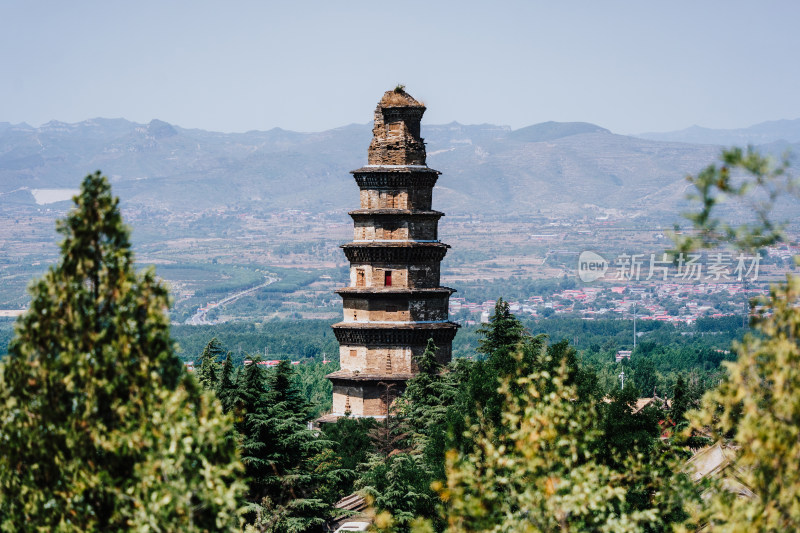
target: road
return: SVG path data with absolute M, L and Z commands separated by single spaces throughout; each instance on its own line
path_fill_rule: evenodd
M 186 320 L 184 324 L 193 325 L 204 325 L 213 324 L 214 322 L 207 320 L 206 316 L 210 310 L 230 303 L 248 294 L 250 294 L 277 281 L 280 278 L 274 277 L 267 277 L 267 281 L 254 287 L 232 294 L 217 302 L 198 309 L 195 314 Z

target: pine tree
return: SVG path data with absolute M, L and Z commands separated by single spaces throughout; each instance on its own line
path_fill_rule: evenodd
M 237 399 L 238 389 L 233 369 L 232 354 L 228 352 L 224 361 L 216 384 L 215 391 L 224 412 L 229 413 L 234 407 Z
M 418 360 L 419 373 L 407 382 L 406 390 L 398 402 L 401 416 L 414 442 L 414 448 L 422 454 L 432 479 L 444 479 L 444 454 L 448 428 L 447 415 L 455 400 L 458 384 L 453 379 L 457 374 L 446 372 L 435 355 L 438 349 L 430 338 L 425 350 Z
M 415 361 L 419 372 L 407 382 L 405 391 L 398 401 L 399 417 L 387 417 L 372 433 L 377 451 L 368 462 L 368 468 L 358 481 L 358 485 L 370 498 L 382 517 L 379 522 L 391 521 L 393 531 L 407 531 L 413 517 L 437 519 L 436 504 L 438 498 L 430 485 L 435 479 L 444 480 L 445 443 L 447 439 L 447 409 L 452 405 L 455 394 L 455 387 L 437 359 L 437 348 L 433 339 L 429 339 L 425 350 Z
M 203 388 L 213 390 L 215 389 L 219 372 L 220 361 L 220 357 L 225 353 L 218 339 L 214 336 L 204 348 L 200 356 L 201 364 L 197 376 L 199 381 Z
M 128 233 L 107 180 L 98 173 L 85 178 L 73 210 L 57 227 L 63 238 L 60 261 L 32 285 L 30 310 L 19 319 L 7 358 L 0 371 L 0 530 L 79 531 L 159 530 L 166 531 L 199 531 L 233 527 L 238 522 L 235 512 L 236 499 L 241 490 L 233 447 L 222 438 L 231 423 L 183 371 L 169 335 L 168 294 L 151 269 L 139 275 L 135 272 Z
M 670 416 L 675 424 L 680 424 L 685 421 L 685 416 L 688 410 L 692 407 L 688 387 L 682 375 L 678 377 L 673 389 L 673 396 L 670 411 Z
M 290 362 L 282 359 L 270 374 L 267 381 L 268 395 L 267 401 L 273 405 L 282 405 L 291 413 L 293 417 L 304 422 L 309 420 L 310 405 L 303 395 L 295 380 L 295 374 Z
M 378 531 L 386 530 L 398 533 L 409 531 L 412 521 L 418 517 L 434 517 L 437 513 L 437 494 L 430 489 L 431 481 L 430 474 L 421 456 L 406 452 L 399 452 L 385 458 L 375 454 L 368 463 L 368 468 L 356 485 L 363 494 L 371 501 L 373 506 L 379 511 L 377 519 Z
M 343 468 L 355 471 L 359 464 L 367 462 L 371 447 L 371 440 L 368 434 L 378 422 L 372 417 L 353 418 L 349 417 L 341 417 L 334 423 L 323 424 L 321 428 L 326 438 L 334 443 L 333 448 Z M 342 486 L 342 491 L 351 488 Z
M 248 517 L 256 527 L 266 531 L 304 531 L 320 526 L 332 516 L 337 489 L 347 479 L 353 479 L 353 472 L 342 468 L 331 448 L 333 444 L 307 428 L 309 407 L 294 381 L 294 373 L 289 361 L 283 361 L 265 377 L 261 366 L 255 358 L 245 369 L 239 395 L 244 414 L 240 429 L 240 449 L 248 480 Z
M 275 470 L 275 459 L 271 455 L 275 450 L 270 447 L 278 438 L 274 432 L 274 427 L 269 422 L 265 371 L 257 358 L 244 367 L 233 402 L 240 412 L 236 424 L 240 442 L 240 454 L 244 465 L 249 487 L 248 500 L 254 502 L 260 502 L 267 494 L 265 479 L 268 479 Z
M 523 339 L 525 330 L 523 325 L 511 312 L 509 303 L 500 298 L 496 302 L 493 314 L 490 318 L 489 323 L 481 326 L 478 331 L 484 337 L 479 340 L 477 351 L 488 357 L 503 358 L 503 363 L 497 363 L 504 367 L 514 363 L 514 358 L 510 356 L 510 352 L 514 352 Z
M 443 379 L 440 373 L 443 367 L 438 361 L 436 355 L 438 350 L 433 339 L 429 339 L 423 354 L 416 361 L 419 372 L 406 383 L 406 388 L 402 396 L 398 401 L 402 415 L 415 434 L 427 434 L 429 426 L 436 417 L 437 412 L 441 416 L 445 406 L 440 403 L 438 385 Z

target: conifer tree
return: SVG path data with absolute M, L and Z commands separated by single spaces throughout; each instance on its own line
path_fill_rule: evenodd
M 680 424 L 685 421 L 685 414 L 691 407 L 691 399 L 689 393 L 688 387 L 682 375 L 679 375 L 673 389 L 673 396 L 670 411 L 670 416 L 675 424 Z
M 306 531 L 320 526 L 332 516 L 337 489 L 345 479 L 352 479 L 353 473 L 342 468 L 331 448 L 333 443 L 318 436 L 306 427 L 309 407 L 294 381 L 294 375 L 290 362 L 283 361 L 265 377 L 262 367 L 255 358 L 245 369 L 240 388 L 239 398 L 244 412 L 240 430 L 240 449 L 249 484 L 248 502 L 248 518 L 259 528 L 266 531 Z
M 429 518 L 436 516 L 438 499 L 436 493 L 432 490 L 430 473 L 421 456 L 407 451 L 393 454 L 384 458 L 374 454 L 368 463 L 369 467 L 356 484 L 361 493 L 365 494 L 375 508 L 379 511 L 377 521 L 378 531 L 386 530 L 398 533 L 409 531 L 414 518 L 421 517 Z
M 218 339 L 215 337 L 208 342 L 200 356 L 201 360 L 201 364 L 197 376 L 201 385 L 206 389 L 214 390 L 215 388 L 219 372 L 220 363 L 219 359 L 224 353 L 222 346 Z
M 295 381 L 295 375 L 291 363 L 286 360 L 282 360 L 274 369 L 270 374 L 267 381 L 268 385 L 267 400 L 271 405 L 281 405 L 293 418 L 306 422 L 309 418 L 309 411 L 310 407 Z
M 417 362 L 419 373 L 407 382 L 406 389 L 399 402 L 401 416 L 414 442 L 414 447 L 423 457 L 431 479 L 444 479 L 444 454 L 447 440 L 448 424 L 448 410 L 452 408 L 458 391 L 457 373 L 446 371 L 436 357 L 437 348 L 430 338 L 425 350 Z
M 84 179 L 73 210 L 57 226 L 63 237 L 60 261 L 31 286 L 31 308 L 19 319 L 8 355 L 0 370 L 0 531 L 114 531 L 129 530 L 196 531 L 225 529 L 236 525 L 235 505 L 242 486 L 236 479 L 239 468 L 232 445 L 223 438 L 231 423 L 183 371 L 170 340 L 167 291 L 151 270 L 135 273 L 129 238 L 107 180 L 98 173 Z
M 376 426 L 377 422 L 374 418 L 368 417 L 359 418 L 341 417 L 334 423 L 323 424 L 321 428 L 326 438 L 334 443 L 333 448 L 343 468 L 355 471 L 359 464 L 367 462 L 368 456 L 371 451 L 371 440 L 368 433 Z M 350 490 L 349 486 L 340 488 L 344 490 Z
M 234 407 L 237 399 L 238 389 L 236 382 L 236 377 L 234 374 L 232 356 L 230 352 L 228 352 L 224 361 L 216 384 L 215 391 L 224 412 L 229 413 Z
M 407 440 L 409 436 L 405 431 L 406 427 L 402 420 L 397 415 L 397 405 L 393 400 L 396 396 L 396 383 L 390 382 L 379 382 L 378 384 L 382 389 L 381 394 L 386 410 L 381 419 L 369 432 L 370 437 L 375 454 L 383 458 L 400 451 L 406 451 L 408 445 Z
M 482 325 L 478 331 L 483 337 L 478 344 L 478 352 L 487 356 L 505 360 L 499 365 L 505 367 L 514 363 L 514 359 L 511 355 L 522 341 L 524 336 L 524 326 L 511 312 L 509 303 L 500 298 L 496 302 L 493 314 L 488 324 Z
M 441 403 L 439 399 L 440 390 L 437 386 L 442 380 L 440 373 L 443 367 L 437 360 L 436 354 L 438 350 L 433 339 L 429 339 L 426 347 L 422 355 L 416 361 L 419 372 L 407 382 L 405 391 L 399 401 L 402 415 L 411 427 L 413 432 L 417 434 L 426 434 L 429 426 L 437 416 L 446 406 Z

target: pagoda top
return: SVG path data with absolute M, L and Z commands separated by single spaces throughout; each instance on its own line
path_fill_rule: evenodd
M 374 117 L 373 138 L 368 151 L 368 162 L 369 166 L 380 165 L 407 165 L 426 166 L 426 157 L 424 141 L 420 136 L 420 122 L 426 107 L 407 93 L 402 85 L 398 85 L 395 89 L 384 93 L 375 110 Z
M 398 85 L 394 90 L 386 91 L 377 106 L 381 108 L 408 107 L 426 108 L 423 104 L 404 91 L 404 86 Z

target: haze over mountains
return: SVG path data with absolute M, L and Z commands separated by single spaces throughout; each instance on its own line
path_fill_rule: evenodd
M 764 145 L 774 143 L 782 143 L 793 144 L 800 143 L 800 119 L 780 120 L 763 122 L 746 128 L 730 129 L 713 129 L 701 127 L 696 125 L 682 130 L 667 132 L 655 132 L 638 134 L 637 137 L 653 140 L 702 144 L 733 145 L 743 146 L 750 145 Z
M 85 174 L 99 169 L 112 178 L 114 190 L 128 207 L 139 205 L 179 212 L 231 207 L 267 211 L 294 209 L 320 212 L 353 209 L 358 197 L 349 171 L 365 164 L 372 126 L 355 124 L 318 133 L 300 133 L 278 129 L 231 134 L 185 129 L 157 120 L 142 125 L 122 119 L 93 119 L 71 125 L 54 121 L 38 127 L 0 123 L 0 204 L 35 204 L 31 189 L 76 188 Z M 430 166 L 443 172 L 437 191 L 436 205 L 450 215 L 515 215 L 583 212 L 656 213 L 675 214 L 685 200 L 685 174 L 696 172 L 714 160 L 720 152 L 719 144 L 765 144 L 769 152 L 800 144 L 800 120 L 770 122 L 739 130 L 710 130 L 696 127 L 677 132 L 623 136 L 589 123 L 543 123 L 516 130 L 497 125 L 423 125 Z

